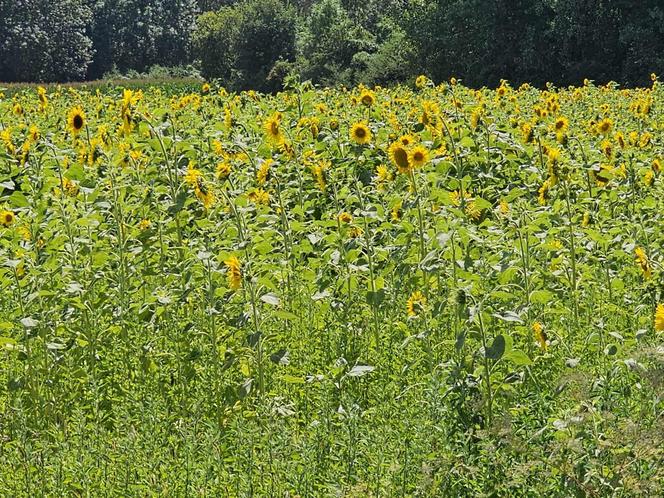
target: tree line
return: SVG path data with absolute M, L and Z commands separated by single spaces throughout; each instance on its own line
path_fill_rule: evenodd
M 496 85 L 504 78 L 516 83 L 571 85 L 587 78 L 602 82 L 615 81 L 625 85 L 647 84 L 651 71 L 661 75 L 664 64 L 664 5 L 661 0 L 374 0 L 104 0 L 0 0 L 0 81 L 58 82 L 101 78 L 108 74 L 144 73 L 156 66 L 199 72 L 206 79 L 218 78 L 228 88 L 273 91 L 282 87 L 285 77 L 293 74 L 321 85 L 388 84 L 407 81 L 422 73 L 437 82 L 455 76 L 471 86 Z

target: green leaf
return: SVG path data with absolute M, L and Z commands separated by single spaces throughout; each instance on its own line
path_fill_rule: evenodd
M 509 361 L 510 361 L 516 365 L 529 365 L 533 364 L 532 360 L 528 356 L 526 353 L 520 350 L 513 350 L 505 354 L 504 358 Z
M 297 315 L 294 314 L 290 312 L 282 310 L 276 310 L 274 314 L 275 317 L 285 320 L 296 320 L 298 319 Z
M 271 305 L 278 306 L 279 306 L 281 302 L 279 298 L 279 297 L 272 293 L 268 293 L 261 296 L 260 299 L 264 302 Z
M 303 378 L 287 374 L 286 374 L 282 376 L 282 380 L 287 383 L 290 384 L 303 384 L 306 382 Z
M 545 290 L 536 290 L 530 293 L 530 302 L 534 304 L 539 304 L 544 305 L 550 303 L 553 299 L 553 293 L 549 291 Z
M 494 340 L 491 346 L 486 349 L 485 353 L 485 357 L 489 359 L 495 360 L 499 360 L 503 355 L 505 351 L 505 339 L 503 335 L 498 335 Z
M 347 374 L 347 376 L 352 377 L 360 377 L 365 375 L 375 370 L 375 367 L 367 365 L 355 365 Z

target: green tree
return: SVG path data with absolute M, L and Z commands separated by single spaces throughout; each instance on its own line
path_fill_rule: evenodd
M 100 76 L 114 67 L 123 73 L 129 70 L 144 71 L 156 64 L 170 66 L 188 63 L 190 55 L 190 38 L 198 11 L 196 0 L 96 0 L 93 5 L 94 17 L 92 36 L 97 54 L 91 72 L 95 76 Z
M 91 20 L 91 11 L 79 0 L 62 0 L 46 2 L 41 0 L 0 0 L 0 79 L 7 81 L 68 81 L 84 79 L 93 54 L 91 41 L 85 32 Z
M 250 0 L 243 3 L 223 8 L 218 12 L 205 14 L 198 19 L 198 26 L 193 38 L 195 54 L 200 61 L 203 75 L 208 78 L 221 78 L 227 86 L 236 89 L 255 89 L 265 91 L 276 91 L 281 85 L 280 78 L 274 78 L 273 68 L 283 62 L 294 62 L 295 56 L 296 22 L 295 12 L 278 0 Z
M 301 30 L 298 43 L 299 47 L 299 64 L 303 77 L 322 84 L 333 84 L 337 83 L 352 84 L 355 79 L 354 74 L 353 59 L 358 52 L 373 52 L 376 48 L 375 38 L 366 30 L 352 21 L 349 15 L 338 0 L 322 0 L 314 5 L 305 22 L 305 28 Z

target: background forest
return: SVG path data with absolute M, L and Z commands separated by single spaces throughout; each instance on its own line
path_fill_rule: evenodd
M 92 80 L 115 75 L 200 76 L 209 79 L 216 78 L 229 89 L 278 90 L 286 76 L 293 73 L 320 85 L 385 84 L 408 81 L 422 72 L 437 82 L 455 76 L 471 86 L 497 86 L 503 77 L 517 83 L 526 81 L 541 86 L 548 81 L 558 85 L 577 84 L 584 78 L 628 85 L 648 84 L 650 72 L 661 74 L 664 67 L 664 4 L 659 0 L 628 1 L 624 0 L 381 0 L 249 0 L 241 2 L 211 0 L 0 0 L 0 82 L 44 82 Z

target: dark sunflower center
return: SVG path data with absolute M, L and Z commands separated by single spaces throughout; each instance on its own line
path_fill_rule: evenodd
M 73 121 L 73 125 L 76 130 L 80 130 L 83 126 L 83 117 L 80 115 L 78 114 L 74 116 Z
M 366 137 L 366 130 L 363 128 L 357 128 L 355 132 L 356 137 L 360 138 L 361 139 Z
M 401 168 L 408 168 L 408 158 L 407 154 L 405 150 L 401 148 L 397 148 L 394 152 L 394 158 L 397 165 Z

